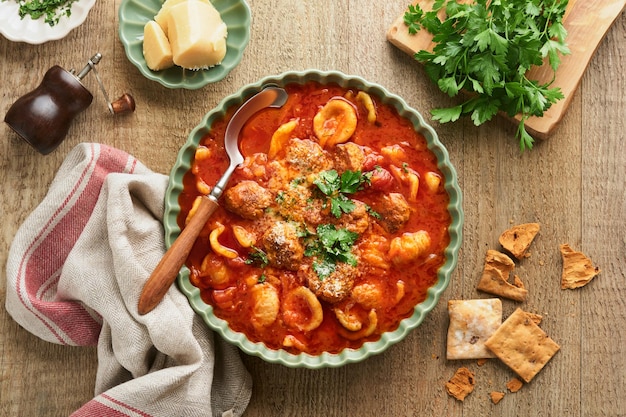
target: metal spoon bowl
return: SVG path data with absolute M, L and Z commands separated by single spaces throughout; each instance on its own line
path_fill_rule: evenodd
M 202 197 L 196 212 L 158 264 L 146 282 L 140 295 L 138 305 L 138 312 L 142 315 L 151 311 L 159 304 L 176 278 L 177 274 L 187 258 L 192 247 L 202 229 L 210 217 L 218 207 L 218 200 L 227 184 L 233 172 L 244 160 L 239 148 L 239 134 L 246 121 L 259 111 L 269 107 L 278 108 L 284 105 L 288 96 L 284 89 L 277 87 L 267 87 L 243 103 L 230 120 L 225 131 L 225 148 L 230 162 L 227 169 L 215 185 L 210 194 Z

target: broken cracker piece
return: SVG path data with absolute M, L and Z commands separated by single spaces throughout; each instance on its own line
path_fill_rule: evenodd
M 562 244 L 560 247 L 563 263 L 561 282 L 561 289 L 574 289 L 582 287 L 589 283 L 593 278 L 602 271 L 597 267 L 594 267 L 591 260 L 581 252 L 575 251 L 567 244 Z
M 514 393 L 520 390 L 523 386 L 523 382 L 517 378 L 512 378 L 511 380 L 507 382 L 506 386 L 508 390 L 512 393 Z
M 514 261 L 505 254 L 491 249 L 487 251 L 483 273 L 477 287 L 478 290 L 518 301 L 525 301 L 528 293 L 519 277 L 516 276 L 515 285 L 509 282 L 509 277 L 511 272 L 515 267 Z
M 458 368 L 453 376 L 445 385 L 446 390 L 449 395 L 460 401 L 464 401 L 465 397 L 473 391 L 475 383 L 474 373 L 464 367 Z
M 450 319 L 447 336 L 447 360 L 464 359 L 495 358 L 494 354 L 484 346 L 484 342 L 495 332 L 502 322 L 502 303 L 500 299 L 494 298 L 490 299 L 462 300 L 449 300 L 448 305 L 449 319 Z
M 527 223 L 514 226 L 504 231 L 499 237 L 499 241 L 503 248 L 510 252 L 515 258 L 520 259 L 526 256 L 528 250 L 532 242 L 540 229 L 540 223 Z
M 495 355 L 520 376 L 526 382 L 530 382 L 534 377 L 556 353 L 561 348 L 540 327 L 536 325 L 526 312 L 518 308 L 503 323 L 500 328 L 484 343 Z
M 503 392 L 493 391 L 489 394 L 493 404 L 498 404 L 502 399 L 505 395 L 505 393 Z

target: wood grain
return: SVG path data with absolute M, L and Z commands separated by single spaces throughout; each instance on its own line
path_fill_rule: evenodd
M 464 198 L 465 226 L 459 262 L 441 302 L 409 336 L 385 352 L 363 362 L 334 369 L 311 370 L 287 368 L 242 355 L 254 381 L 253 395 L 245 417 L 390 416 L 535 416 L 617 417 L 626 415 L 626 300 L 626 83 L 626 16 L 620 12 L 590 61 L 551 140 L 538 142 L 532 151 L 519 154 L 514 125 L 500 117 L 478 128 L 466 120 L 444 125 L 433 123 L 456 168 Z M 69 150 L 82 141 L 96 141 L 126 150 L 156 172 L 168 173 L 190 131 L 222 98 L 267 75 L 310 68 L 339 70 L 385 86 L 430 120 L 429 109 L 452 103 L 427 78 L 421 66 L 409 55 L 386 40 L 388 29 L 407 6 L 403 1 L 380 2 L 349 0 L 338 2 L 301 2 L 289 0 L 251 0 L 252 36 L 240 66 L 220 82 L 195 91 L 169 90 L 144 78 L 127 60 L 117 36 L 117 9 L 121 1 L 97 1 L 85 24 L 62 40 L 36 46 L 14 43 L 0 37 L 0 113 L 4 114 L 17 98 L 36 86 L 51 65 L 80 68 L 97 50 L 104 55 L 98 69 L 111 98 L 128 91 L 137 101 L 137 112 L 123 117 L 110 117 L 94 79 L 88 76 L 84 83 L 94 94 L 94 103 L 75 120 L 66 141 L 57 150 L 43 158 L 18 138 L 5 124 L 0 124 L 0 170 L 2 227 L 0 231 L 0 300 L 6 297 L 5 271 L 9 247 L 20 224 L 42 200 L 55 173 Z M 446 361 L 447 300 L 486 297 L 475 290 L 487 248 L 498 248 L 498 234 L 513 223 L 538 221 L 542 228 L 531 249 L 531 255 L 515 267 L 530 293 L 526 303 L 503 302 L 506 316 L 518 306 L 544 315 L 541 326 L 562 348 L 533 381 L 493 406 L 488 396 L 490 391 L 506 391 L 505 384 L 514 374 L 496 359 L 480 366 L 474 361 Z M 68 416 L 93 396 L 97 365 L 97 349 L 54 345 L 40 340 L 17 325 L 4 309 L 0 309 L 0 416 Z M 589 255 L 603 272 L 585 288 L 564 291 L 559 288 L 561 262 L 557 245 L 567 243 Z M 459 366 L 466 366 L 476 373 L 476 390 L 461 403 L 447 396 L 443 386 Z M 589 5 L 614 3 L 590 0 Z
M 560 65 L 555 75 L 548 64 L 531 69 L 526 76 L 532 80 L 536 80 L 541 84 L 550 82 L 555 76 L 553 87 L 561 88 L 564 98 L 553 105 L 546 111 L 542 117 L 532 117 L 524 123 L 530 134 L 538 138 L 545 139 L 549 137 L 564 115 L 570 103 L 584 73 L 597 47 L 616 18 L 620 15 L 626 4 L 626 0 L 595 0 L 587 1 L 569 0 L 564 19 L 564 25 L 568 33 L 566 40 L 572 54 L 563 56 Z M 408 33 L 408 29 L 403 20 L 403 12 L 388 29 L 387 37 L 390 42 L 406 53 L 412 56 L 420 50 L 431 50 L 435 45 L 432 41 L 432 35 L 423 29 L 414 35 Z M 418 4 L 425 10 L 431 10 L 434 2 L 430 0 L 419 0 L 412 3 Z M 518 116 L 514 121 L 520 121 Z

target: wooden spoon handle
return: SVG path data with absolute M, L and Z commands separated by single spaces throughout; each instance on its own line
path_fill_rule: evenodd
M 190 251 L 200 232 L 210 217 L 218 206 L 217 202 L 206 196 L 201 198 L 201 200 L 196 212 L 158 264 L 145 284 L 139 299 L 138 306 L 138 310 L 141 315 L 148 313 L 159 304 L 176 278 L 178 273 L 188 256 Z

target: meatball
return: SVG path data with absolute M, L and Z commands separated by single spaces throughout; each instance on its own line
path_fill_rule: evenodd
M 311 291 L 320 299 L 329 303 L 336 303 L 344 299 L 349 296 L 354 285 L 355 280 L 358 276 L 358 269 L 346 263 L 337 263 L 335 271 L 328 276 L 322 279 L 309 267 L 301 269 L 300 273 L 304 275 L 306 284 Z
M 276 195 L 276 213 L 285 218 L 297 222 L 303 222 L 307 212 L 310 211 L 308 202 L 311 197 L 311 190 L 307 187 L 301 187 L 291 187 L 278 191 Z
M 340 173 L 347 170 L 354 171 L 362 171 L 365 160 L 365 153 L 360 146 L 352 142 L 348 142 L 344 144 L 337 145 L 334 156 L 335 169 Z
M 326 154 L 320 146 L 315 142 L 308 140 L 293 139 L 289 143 L 289 147 L 286 154 L 286 160 L 292 168 L 299 172 L 302 175 L 327 170 L 331 168 L 331 164 Z
M 267 184 L 267 188 L 276 194 L 277 193 L 284 188 L 285 184 L 290 184 L 293 178 L 288 167 L 286 163 L 282 161 L 270 161 L 267 166 L 267 170 L 266 170 L 268 178 Z
M 389 233 L 395 233 L 410 219 L 410 208 L 406 200 L 402 194 L 398 193 L 391 193 L 384 196 L 381 201 L 374 207 L 376 211 L 380 216 L 380 222 L 383 228 Z
M 369 216 L 367 204 L 357 200 L 351 200 L 356 205 L 353 211 L 349 213 L 345 213 L 338 219 L 333 219 L 333 223 L 335 223 L 337 227 L 346 229 L 352 232 L 360 234 L 366 231 L 369 226 Z
M 272 203 L 272 193 L 268 190 L 264 188 L 254 181 L 249 180 L 245 180 L 232 187 L 225 191 L 224 198 L 224 205 L 227 210 L 247 219 L 253 220 L 258 218 L 263 214 L 265 209 Z
M 269 264 L 275 267 L 297 271 L 304 256 L 304 248 L 299 239 L 298 231 L 294 225 L 286 222 L 278 221 L 271 226 L 263 235 L 261 240 L 263 248 L 266 252 Z

